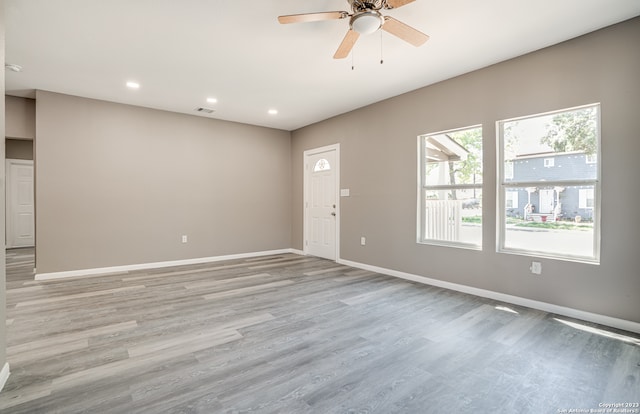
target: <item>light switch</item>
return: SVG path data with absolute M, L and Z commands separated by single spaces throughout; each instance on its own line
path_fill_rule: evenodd
M 349 197 L 350 195 L 350 190 L 348 189 L 341 189 L 340 192 L 340 196 L 343 197 Z

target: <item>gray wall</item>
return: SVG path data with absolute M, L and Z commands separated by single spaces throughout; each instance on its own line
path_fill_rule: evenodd
M 36 97 L 36 140 L 35 144 L 37 213 L 36 218 L 36 265 L 38 273 L 43 273 L 186 259 L 289 248 L 291 244 L 291 193 L 290 136 L 289 132 L 39 91 Z M 188 235 L 189 243 L 181 244 L 181 235 Z
M 6 157 L 8 159 L 33 160 L 33 141 L 29 140 L 5 139 Z
M 293 211 L 292 247 L 301 249 L 303 240 L 303 178 L 302 159 L 304 150 L 335 143 L 341 144 L 341 188 L 350 188 L 351 196 L 341 198 L 341 258 L 353 261 L 609 316 L 640 322 L 640 271 L 637 264 L 640 241 L 639 192 L 637 180 L 640 175 L 640 117 L 637 112 L 640 107 L 640 17 L 564 43 L 415 91 L 294 131 L 292 135 Z M 602 102 L 602 236 L 601 265 L 543 259 L 543 275 L 530 274 L 531 257 L 496 253 L 496 121 L 504 119 L 586 104 Z M 484 136 L 483 251 L 478 251 L 416 244 L 417 135 L 421 134 L 482 123 Z M 360 236 L 367 236 L 367 246 L 360 246 Z
M 26 139 L 33 140 L 35 137 L 35 100 L 31 99 L 11 96 L 5 96 L 5 103 L 6 107 L 5 111 L 6 117 L 6 121 L 5 136 L 11 138 Z
M 0 268 L 0 370 L 4 367 L 6 363 L 6 311 L 6 269 L 3 264 Z M 4 1 L 0 0 L 0 77 L 4 80 L 5 71 L 4 67 L 5 57 L 4 38 L 5 40 L 4 11 Z M 4 194 L 5 180 L 5 169 L 0 167 L 0 217 L 5 217 L 5 198 Z M 0 104 L 0 130 L 5 130 L 5 105 L 3 100 Z M 5 224 L 4 220 L 0 220 L 0 240 L 5 241 Z M 5 263 L 5 250 L 3 247 L 0 251 L 0 263 Z M 0 96 L 4 96 L 5 87 L 4 82 L 0 82 Z M 0 145 L 0 159 L 4 159 L 4 146 Z

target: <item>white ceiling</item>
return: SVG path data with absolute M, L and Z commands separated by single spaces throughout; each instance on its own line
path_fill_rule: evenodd
M 353 70 L 351 57 L 336 61 L 332 57 L 348 28 L 348 20 L 328 21 L 282 25 L 277 22 L 278 15 L 341 10 L 350 11 L 345 0 L 5 0 L 6 40 L 6 62 L 24 66 L 22 73 L 6 72 L 6 94 L 33 97 L 33 90 L 39 89 L 190 114 L 199 106 L 209 106 L 216 111 L 208 117 L 289 130 L 293 130 L 372 103 L 554 44 L 639 15 L 640 0 L 418 0 L 401 8 L 383 12 L 429 35 L 431 39 L 423 46 L 416 48 L 384 32 L 360 38 L 354 49 Z M 129 80 L 140 82 L 141 88 L 133 92 L 124 85 Z M 206 97 L 217 97 L 217 104 L 207 104 Z M 274 107 L 280 112 L 274 116 L 266 112 Z M 385 63 L 380 64 L 381 48 Z

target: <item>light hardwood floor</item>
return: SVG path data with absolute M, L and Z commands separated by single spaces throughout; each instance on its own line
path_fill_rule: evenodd
M 45 282 L 34 282 L 32 249 L 9 250 L 7 257 L 8 356 L 12 373 L 0 397 L 1 413 L 393 413 L 554 413 L 572 409 L 597 409 L 601 403 L 640 403 L 640 341 L 638 335 L 359 270 L 316 258 L 285 255 Z

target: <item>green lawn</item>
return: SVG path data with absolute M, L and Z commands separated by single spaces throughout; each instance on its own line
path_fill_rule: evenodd
M 527 221 L 511 217 L 507 217 L 507 224 L 511 224 L 517 227 L 547 229 L 576 230 L 583 231 L 593 230 L 593 223 L 577 223 L 569 221 L 545 222 L 541 222 Z M 462 223 L 473 223 L 478 224 L 482 223 L 482 216 L 471 216 L 469 217 L 462 217 Z
M 511 218 L 507 218 L 507 224 L 513 224 L 517 227 L 548 229 L 575 230 L 587 231 L 593 229 L 593 225 L 590 223 L 576 223 L 568 221 L 544 222 L 525 221 L 523 220 Z

